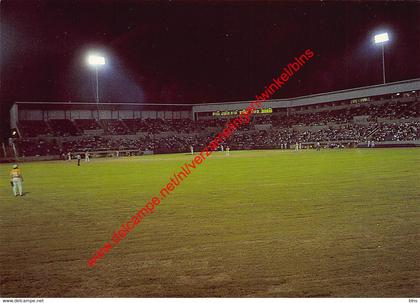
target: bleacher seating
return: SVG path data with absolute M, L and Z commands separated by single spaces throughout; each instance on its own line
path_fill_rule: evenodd
M 45 121 L 39 120 L 23 120 L 19 122 L 18 126 L 22 137 L 34 137 L 42 135 L 52 135 L 52 131 L 49 127 Z
M 420 122 L 403 122 L 401 123 L 396 123 L 384 124 L 380 125 L 379 130 L 372 135 L 372 140 L 377 141 L 405 141 L 420 140 Z
M 143 127 L 143 123 L 141 119 L 125 119 L 123 120 L 126 126 L 128 127 L 129 133 L 134 134 L 140 131 Z
M 103 128 L 98 124 L 96 120 L 92 119 L 77 119 L 73 121 L 77 127 L 82 130 L 99 130 Z
M 407 141 L 420 140 L 420 102 L 398 102 L 393 101 L 384 103 L 359 104 L 337 109 L 328 108 L 315 111 L 293 111 L 287 116 L 284 112 L 278 115 L 274 114 L 253 115 L 250 125 L 244 125 L 224 143 L 235 149 L 281 148 L 292 145 L 296 142 L 307 144 L 322 142 L 331 146 L 339 146 L 352 143 L 371 141 Z M 188 152 L 191 145 L 197 149 L 202 147 L 211 140 L 213 135 L 220 131 L 232 117 L 223 117 L 197 120 L 185 119 L 166 120 L 162 119 L 150 119 L 100 120 L 99 123 L 93 119 L 75 120 L 74 124 L 68 120 L 49 120 L 49 126 L 44 121 L 21 121 L 20 126 L 24 138 L 44 135 L 45 137 L 56 135 L 64 136 L 77 133 L 77 129 L 83 130 L 104 130 L 107 138 L 96 135 L 85 135 L 71 141 L 65 142 L 59 146 L 37 142 L 32 147 L 25 138 L 19 141 L 18 148 L 26 155 L 60 152 L 70 152 L 110 150 L 151 150 L 155 152 Z M 363 121 L 355 121 L 355 117 L 366 116 Z M 137 132 L 142 132 L 142 137 L 133 137 Z M 263 128 L 254 126 L 257 125 L 267 125 Z
M 54 142 L 48 142 L 44 140 L 40 139 L 22 139 L 17 142 L 16 147 L 17 148 L 19 157 L 29 157 L 38 156 L 59 155 L 60 153 L 60 149 L 58 145 Z
M 107 119 L 105 120 L 101 120 L 108 134 L 120 135 L 124 135 L 129 133 L 129 130 L 123 121 L 114 119 Z
M 48 122 L 55 136 L 76 136 L 80 134 L 80 133 L 72 121 L 63 119 L 55 119 L 53 120 L 49 120 Z

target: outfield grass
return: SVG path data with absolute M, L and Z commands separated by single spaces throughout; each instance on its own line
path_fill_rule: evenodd
M 186 161 L 192 161 L 192 155 L 160 155 L 115 159 L 97 159 L 78 168 L 74 162 L 51 162 L 25 163 L 21 165 L 25 180 L 25 197 L 12 197 L 8 176 L 9 165 L 0 165 L 0 297 L 87 297 L 240 296 L 287 297 L 304 296 L 343 297 L 420 297 L 420 228 L 420 149 L 359 149 L 354 150 L 302 151 L 254 151 L 232 152 L 230 157 L 215 153 L 192 174 L 161 204 L 153 215 L 148 217 L 125 239 L 91 269 L 87 267 L 87 259 L 125 222 L 169 181 L 169 176 Z

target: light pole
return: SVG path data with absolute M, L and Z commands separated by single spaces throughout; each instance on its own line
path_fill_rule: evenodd
M 95 68 L 96 82 L 96 102 L 99 103 L 99 78 L 98 67 L 102 65 L 105 65 L 105 59 L 104 57 L 99 55 L 92 54 L 87 57 L 87 61 L 88 65 L 92 66 Z
M 389 38 L 388 33 L 385 32 L 385 33 L 378 34 L 374 36 L 374 40 L 375 44 L 381 44 L 382 52 L 382 62 L 383 80 L 384 85 L 386 82 L 385 69 L 384 50 L 384 46 L 385 42 L 389 41 Z

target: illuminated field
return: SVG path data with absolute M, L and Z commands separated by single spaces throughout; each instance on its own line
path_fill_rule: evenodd
M 8 176 L 9 165 L 0 165 L 0 277 L 2 297 L 70 297 L 119 296 L 123 297 L 200 296 L 263 296 L 284 297 L 307 296 L 330 296 L 419 297 L 420 255 L 419 227 L 420 217 L 420 149 L 377 149 L 373 150 L 273 151 L 232 152 L 230 158 L 221 153 L 213 155 L 192 174 L 148 217 L 125 239 L 90 270 L 86 262 L 98 248 L 151 197 L 155 195 L 179 166 L 193 159 L 191 155 L 160 155 L 115 159 L 96 159 L 78 168 L 75 162 L 43 162 L 22 164 L 25 197 L 12 197 Z

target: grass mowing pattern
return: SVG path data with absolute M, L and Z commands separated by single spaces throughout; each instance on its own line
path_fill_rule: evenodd
M 23 197 L 13 198 L 8 178 L 9 165 L 0 165 L 0 297 L 89 297 L 236 296 L 271 296 L 275 297 L 328 296 L 420 297 L 420 271 L 419 265 L 420 253 L 420 149 L 385 149 L 357 150 L 291 151 L 250 151 L 232 152 L 230 157 L 216 152 L 208 159 L 163 201 L 152 216 L 147 217 L 126 238 L 91 269 L 87 268 L 87 260 L 125 222 L 169 181 L 170 177 L 181 164 L 194 158 L 190 155 L 160 155 L 115 159 L 96 159 L 77 167 L 75 162 L 55 162 L 23 163 L 21 167 L 25 180 L 24 189 L 27 194 Z

